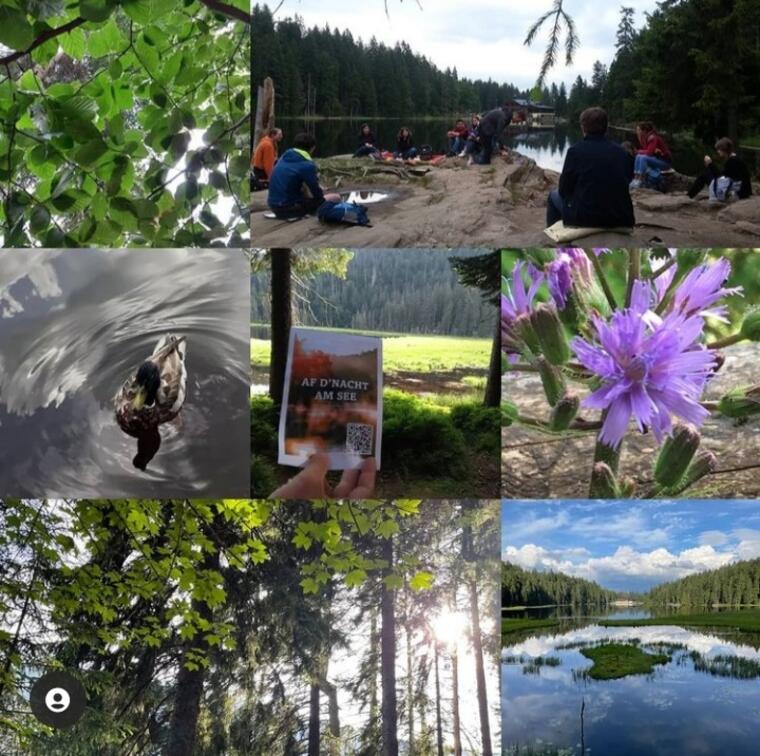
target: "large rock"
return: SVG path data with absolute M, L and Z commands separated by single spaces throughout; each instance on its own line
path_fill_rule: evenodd
M 633 197 L 636 206 L 650 211 L 661 212 L 676 212 L 695 205 L 696 201 L 691 199 L 686 195 L 670 195 L 648 190 L 634 190 Z
M 746 199 L 734 202 L 722 210 L 718 214 L 718 218 L 723 221 L 734 223 L 742 221 L 755 224 L 760 223 L 760 196 L 752 196 Z

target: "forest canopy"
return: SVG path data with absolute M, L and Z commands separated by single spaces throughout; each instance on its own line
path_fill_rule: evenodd
M 502 607 L 524 606 L 561 605 L 579 607 L 605 607 L 615 599 L 616 593 L 605 589 L 594 582 L 556 572 L 544 572 L 533 570 L 526 570 L 505 561 L 502 565 Z
M 241 246 L 247 235 L 247 177 L 250 124 L 250 21 L 248 0 L 79 0 L 0 0 L 0 223 L 3 247 L 154 246 Z

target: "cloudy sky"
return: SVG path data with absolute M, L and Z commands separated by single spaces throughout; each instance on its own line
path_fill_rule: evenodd
M 343 0 L 284 0 L 276 19 L 300 15 L 308 26 L 349 29 L 354 36 L 367 41 L 373 36 L 389 45 L 405 40 L 415 52 L 425 55 L 441 69 L 456 66 L 460 76 L 514 83 L 522 88 L 532 87 L 538 75 L 548 32 L 545 27 L 530 49 L 522 45 L 526 32 L 537 18 L 553 7 L 553 0 L 468 0 L 419 0 L 419 5 L 413 0 L 388 0 L 389 13 L 386 17 L 383 0 L 350 3 Z M 612 60 L 621 4 L 635 8 L 637 28 L 644 25 L 644 13 L 656 9 L 656 0 L 628 0 L 612 3 L 595 0 L 565 0 L 565 9 L 574 18 L 581 44 L 573 66 L 566 67 L 563 60 L 549 75 L 548 81 L 564 81 L 569 85 L 579 74 L 590 79 L 593 63 L 597 59 L 607 64 Z M 269 1 L 270 8 L 278 3 Z
M 505 501 L 502 508 L 502 558 L 526 569 L 553 570 L 595 581 L 607 588 L 624 591 L 644 591 L 657 584 L 740 560 L 760 557 L 760 503 L 748 501 L 677 501 L 673 502 L 579 501 L 526 502 Z

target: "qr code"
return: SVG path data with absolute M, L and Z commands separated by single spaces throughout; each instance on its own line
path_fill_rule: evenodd
M 374 429 L 372 425 L 355 423 L 347 423 L 346 447 L 346 451 L 350 453 L 362 455 L 372 455 L 372 450 Z

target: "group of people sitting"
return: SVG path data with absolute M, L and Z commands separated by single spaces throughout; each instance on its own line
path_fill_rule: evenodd
M 636 130 L 639 147 L 627 142 L 620 144 L 608 138 L 608 115 L 601 107 L 591 107 L 581 114 L 580 123 L 583 139 L 568 149 L 557 189 L 549 193 L 546 216 L 547 227 L 562 220 L 566 226 L 604 228 L 633 227 L 635 223 L 631 191 L 642 186 L 656 186 L 662 175 L 673 171 L 673 158 L 670 148 L 651 122 L 640 122 Z M 314 137 L 306 133 L 297 134 L 290 149 L 278 158 L 278 146 L 284 136 L 280 128 L 271 128 L 259 141 L 251 160 L 253 188 L 268 189 L 268 204 L 275 217 L 285 219 L 315 213 L 324 202 L 341 202 L 340 194 L 326 194 L 319 182 L 318 171 L 312 157 L 317 146 Z M 709 156 L 704 157 L 705 170 L 689 188 L 688 195 L 693 198 L 708 186 L 711 199 L 723 201 L 733 196 L 743 199 L 752 195 L 751 170 L 737 155 L 733 142 L 725 137 L 718 140 L 715 146 L 720 166 Z M 511 109 L 509 103 L 480 117 L 473 113 L 469 127 L 462 119 L 447 133 L 449 155 L 470 156 L 472 163 L 489 164 L 501 136 L 511 121 Z M 418 156 L 410 128 L 403 127 L 398 131 L 395 156 L 405 161 Z M 363 123 L 359 136 L 360 144 L 354 156 L 382 156 L 370 126 Z
M 580 122 L 583 139 L 568 149 L 557 189 L 550 192 L 547 203 L 546 223 L 549 227 L 561 220 L 567 226 L 589 228 L 630 228 L 636 225 L 630 191 L 643 186 L 657 188 L 663 174 L 674 170 L 671 150 L 651 122 L 640 122 L 636 128 L 639 149 L 627 142 L 618 144 L 607 137 L 608 115 L 602 108 L 592 107 L 581 113 Z M 709 187 L 711 199 L 724 201 L 734 195 L 740 199 L 749 197 L 753 192 L 749 167 L 737 156 L 732 140 L 723 137 L 714 145 L 723 168 L 718 167 L 709 155 L 704 158 L 705 170 L 691 185 L 688 195 L 694 199 L 705 187 Z
M 500 147 L 500 137 L 512 120 L 512 109 L 508 103 L 481 116 L 473 112 L 469 125 L 462 119 L 457 120 L 453 128 L 447 132 L 447 156 L 469 157 L 468 164 L 490 164 L 492 153 Z M 433 155 L 433 150 L 429 145 L 415 146 L 411 129 L 403 125 L 396 134 L 396 144 L 392 154 L 394 159 L 405 160 L 424 159 Z M 369 124 L 365 123 L 360 126 L 357 149 L 353 154 L 354 157 L 370 157 L 382 160 L 383 154 L 376 137 Z

